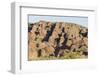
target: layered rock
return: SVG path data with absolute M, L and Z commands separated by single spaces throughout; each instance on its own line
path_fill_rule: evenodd
M 28 50 L 29 54 L 28 58 L 29 60 L 33 60 L 39 58 L 39 57 L 43 57 L 43 58 L 52 56 L 56 58 L 65 57 L 66 53 L 71 52 L 79 52 L 83 55 L 87 57 L 88 55 L 88 49 L 87 51 L 88 45 L 88 29 L 85 27 L 81 26 L 77 24 L 64 22 L 53 22 L 43 21 L 39 21 L 39 22 L 31 24 L 29 24 L 28 31 Z

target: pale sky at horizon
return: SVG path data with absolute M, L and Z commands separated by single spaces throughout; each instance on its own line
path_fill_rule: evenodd
M 46 16 L 38 15 L 40 16 L 36 15 L 29 15 L 28 18 L 28 22 L 31 23 L 37 22 L 41 20 L 49 21 L 54 22 L 67 22 L 79 24 L 83 26 L 88 27 L 88 17 L 81 17 L 75 16 L 77 17 L 69 16 Z

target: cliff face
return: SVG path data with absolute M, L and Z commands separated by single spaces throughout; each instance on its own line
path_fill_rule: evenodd
M 66 59 L 83 58 L 87 58 L 88 54 L 88 29 L 85 27 L 83 27 L 77 24 L 72 23 L 58 22 L 53 22 L 55 23 L 51 22 L 43 21 L 39 21 L 39 22 L 31 24 L 28 24 L 28 55 L 29 53 L 28 58 L 28 60 L 46 59 Z

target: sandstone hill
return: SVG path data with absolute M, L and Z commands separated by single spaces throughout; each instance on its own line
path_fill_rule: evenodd
M 54 59 L 72 59 L 83 58 L 87 58 L 88 56 L 88 28 L 74 23 L 62 22 L 54 22 L 42 21 L 41 19 L 41 21 L 34 23 L 29 23 L 28 26 L 28 60 L 37 60 Z

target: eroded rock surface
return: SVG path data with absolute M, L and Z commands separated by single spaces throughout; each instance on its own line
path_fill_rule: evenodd
M 59 58 L 78 58 L 87 57 L 88 55 L 88 49 L 87 51 L 88 45 L 88 28 L 81 26 L 77 24 L 64 22 L 53 22 L 43 21 L 39 21 L 39 22 L 31 24 L 28 24 L 28 51 L 29 55 L 28 58 L 29 60 L 33 60 L 41 57 L 42 59 L 42 56 L 45 60 L 45 57 L 49 57 L 48 58 L 52 56 L 52 57 Z

